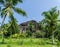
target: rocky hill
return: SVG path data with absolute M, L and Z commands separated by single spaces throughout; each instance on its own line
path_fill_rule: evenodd
M 20 31 L 24 32 L 28 30 L 28 29 L 34 31 L 34 33 L 37 29 L 38 31 L 38 26 L 39 26 L 37 22 L 35 20 L 31 20 L 20 24 L 19 27 L 20 27 Z M 31 25 L 34 26 L 32 29 Z M 31 27 L 30 29 L 28 28 Z M 30 26 L 29 27 L 29 25 L 30 25 Z

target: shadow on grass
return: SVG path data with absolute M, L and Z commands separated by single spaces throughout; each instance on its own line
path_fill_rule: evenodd
M 52 42 L 46 42 L 46 44 L 48 44 L 52 45 Z
M 0 42 L 0 44 L 8 44 L 5 42 Z

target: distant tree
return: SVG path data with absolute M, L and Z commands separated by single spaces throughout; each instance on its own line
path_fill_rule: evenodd
M 34 32 L 35 32 L 34 28 L 35 30 L 35 26 L 33 22 L 29 22 L 28 24 L 28 28 L 26 34 L 27 32 L 27 37 L 31 37 L 33 33 Z
M 59 12 L 56 8 L 55 6 L 54 8 L 53 8 L 50 10 L 42 13 L 44 16 L 49 28 L 48 27 L 49 30 L 52 34 L 52 43 L 53 45 L 55 41 L 54 40 L 54 34 L 57 28 L 56 29 L 57 20 L 59 16 Z
M 11 18 L 14 20 L 10 21 L 9 20 L 10 25 L 7 30 L 8 30 L 9 33 L 10 31 L 10 35 L 13 34 L 21 32 L 20 31 L 20 29 L 15 18 L 13 17 Z
M 35 26 L 34 23 L 30 22 L 29 21 L 28 28 L 33 34 Z
M 48 30 L 50 30 L 47 28 L 49 28 L 47 23 L 45 19 L 43 19 L 43 20 L 39 22 L 39 30 L 46 32 L 45 33 L 45 37 L 47 37 L 48 38 L 50 34 Z

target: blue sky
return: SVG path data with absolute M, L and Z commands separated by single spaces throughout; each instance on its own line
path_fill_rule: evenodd
M 60 9 L 60 0 L 24 0 L 22 4 L 18 4 L 17 7 L 21 8 L 26 11 L 27 15 L 27 17 L 23 17 L 23 16 L 16 13 L 14 13 L 15 19 L 16 17 L 19 25 L 21 23 L 24 22 L 31 20 L 36 20 L 37 22 L 42 20 L 44 18 L 41 14 L 41 13 L 50 9 L 56 6 L 57 6 L 58 9 Z M 6 18 L 5 23 L 9 22 L 8 21 L 8 18 Z M 1 23 L 1 19 L 0 21 Z

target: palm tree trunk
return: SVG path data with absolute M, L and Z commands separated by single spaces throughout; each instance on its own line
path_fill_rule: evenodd
M 6 14 L 3 18 L 2 25 L 1 23 L 1 28 L 0 28 L 1 30 L 4 23 L 6 16 Z M 2 34 L 2 43 L 4 43 L 4 33 L 3 35 L 4 31 Z
M 54 38 L 54 30 L 52 33 L 52 44 L 54 44 L 55 43 Z

